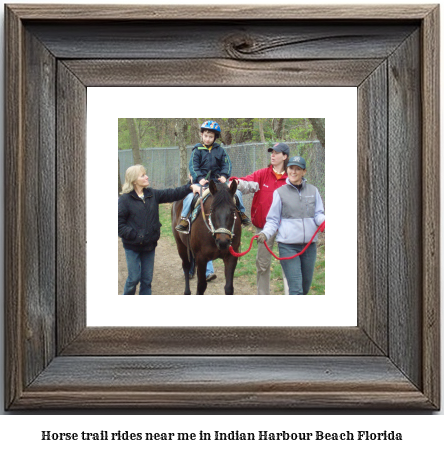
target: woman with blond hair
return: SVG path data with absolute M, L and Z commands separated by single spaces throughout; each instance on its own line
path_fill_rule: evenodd
M 134 295 L 140 281 L 139 295 L 151 295 L 151 284 L 153 275 L 155 251 L 160 234 L 159 204 L 181 200 L 192 191 L 199 192 L 200 187 L 190 182 L 183 186 L 172 189 L 160 190 L 149 188 L 149 181 L 145 168 L 141 165 L 134 165 L 127 169 L 125 175 L 125 181 L 118 203 L 118 234 L 122 241 L 126 256 L 128 275 L 124 288 L 124 295 Z

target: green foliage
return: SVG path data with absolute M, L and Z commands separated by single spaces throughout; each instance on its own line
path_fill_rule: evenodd
M 325 244 L 323 245 L 318 245 L 317 254 L 317 260 L 316 260 L 314 273 L 312 285 L 309 294 L 318 295 L 325 295 Z
M 118 149 L 121 150 L 131 149 L 132 148 L 128 126 L 125 118 L 119 118 L 118 121 Z
M 262 142 L 260 127 L 262 125 L 263 135 L 266 142 L 273 144 L 278 141 L 299 141 L 316 139 L 310 120 L 303 118 L 268 119 L 248 118 L 214 118 L 221 126 L 224 138 L 229 139 L 228 144 Z M 139 138 L 139 148 L 172 147 L 177 145 L 175 130 L 175 118 L 158 119 L 138 118 L 135 122 Z M 118 149 L 131 149 L 131 144 L 126 118 L 120 118 L 118 122 Z M 199 141 L 199 127 L 204 119 L 193 118 L 195 119 L 187 119 L 186 144 L 192 145 Z

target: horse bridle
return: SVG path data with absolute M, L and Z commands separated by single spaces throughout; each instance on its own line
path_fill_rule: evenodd
M 207 228 L 215 239 L 217 233 L 218 234 L 226 234 L 230 236 L 230 245 L 232 241 L 232 239 L 235 235 L 234 233 L 235 223 L 237 218 L 235 213 L 234 212 L 234 217 L 233 224 L 231 230 L 231 231 L 225 228 L 219 228 L 215 230 L 211 218 L 212 213 L 211 209 L 208 218 L 208 222 L 210 223 L 207 223 L 204 208 L 202 194 L 202 187 L 200 190 L 200 198 L 201 210 L 204 222 Z

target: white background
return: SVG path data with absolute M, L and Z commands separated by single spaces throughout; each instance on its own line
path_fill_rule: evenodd
M 227 101 L 207 108 L 196 102 L 204 89 L 197 87 L 173 88 L 169 87 L 139 88 L 88 88 L 87 171 L 87 320 L 89 326 L 309 326 L 357 326 L 357 151 L 356 147 L 357 115 L 357 89 L 353 87 L 327 88 L 248 87 L 212 87 L 211 92 L 214 99 Z M 172 296 L 117 296 L 117 254 L 116 229 L 103 230 L 104 226 L 117 227 L 117 198 L 98 198 L 103 192 L 103 176 L 114 176 L 116 167 L 118 137 L 117 121 L 119 117 L 159 117 L 198 117 L 202 118 L 233 117 L 273 117 L 326 118 L 326 197 L 328 201 L 326 239 L 326 294 L 314 296 L 281 296 L 271 301 L 269 296 L 257 296 L 254 300 L 237 296 L 196 296 L 196 280 L 191 283 L 193 296 Z M 104 261 L 104 246 L 114 246 L 106 251 L 106 261 Z M 150 183 L 156 183 L 156 173 L 150 177 Z M 159 255 L 155 261 L 155 266 L 161 263 L 162 259 Z M 175 100 L 174 105 L 164 102 L 169 99 Z M 180 268 L 181 260 L 177 255 L 177 267 Z M 177 284 L 183 291 L 183 281 Z
M 116 415 L 106 416 L 87 416 L 75 414 L 60 416 L 48 413 L 38 417 L 33 414 L 26 416 L 4 412 L 0 420 L 0 439 L 5 450 L 11 449 L 18 454 L 37 454 L 58 455 L 62 452 L 67 455 L 79 455 L 79 450 L 90 453 L 105 450 L 111 453 L 121 453 L 130 450 L 132 455 L 164 452 L 168 454 L 176 454 L 180 451 L 198 454 L 225 454 L 229 452 L 245 452 L 249 448 L 260 449 L 268 452 L 277 451 L 284 455 L 289 454 L 293 455 L 304 449 L 304 453 L 317 454 L 339 451 L 345 455 L 358 453 L 362 455 L 387 454 L 406 454 L 433 451 L 437 453 L 442 446 L 443 412 L 432 413 L 432 415 L 401 412 L 401 416 L 395 413 L 388 414 L 379 412 L 375 415 L 357 412 L 354 417 L 347 414 L 331 415 L 326 412 L 320 416 L 314 411 L 315 417 L 296 411 L 290 411 L 286 414 L 277 416 L 264 414 L 255 416 L 234 414 L 230 416 L 218 415 L 199 415 L 183 416 L 167 413 L 158 415 L 154 412 L 143 413 L 147 416 L 139 416 L 135 411 L 129 416 Z M 79 442 L 65 443 L 57 442 L 48 444 L 39 440 L 41 430 L 47 430 L 65 432 L 85 430 L 93 433 L 105 428 L 109 430 L 156 431 L 168 430 L 173 432 L 216 429 L 229 431 L 237 429 L 243 431 L 267 429 L 266 430 L 309 431 L 318 430 L 343 432 L 347 430 L 359 430 L 361 429 L 373 431 L 392 430 L 403 432 L 405 438 L 401 443 L 389 442 L 370 442 L 360 445 L 356 442 L 315 442 L 308 445 L 303 444 L 265 443 L 259 447 L 258 443 L 253 447 L 245 443 L 227 443 L 216 445 L 203 442 L 178 444 L 167 446 L 130 443 L 115 444 L 98 442 L 92 443 Z M 0 399 L 3 404 L 3 350 L 0 350 L 1 363 L 0 382 Z M 4 220 L 3 187 L 0 187 L 1 221 Z M 311 0 L 311 4 L 335 3 L 326 0 Z M 430 3 L 426 2 L 402 0 L 391 3 Z M 266 3 L 259 0 L 252 1 L 242 0 L 244 4 Z M 176 1 L 153 1 L 150 3 L 179 3 Z M 0 246 L 2 257 L 4 253 L 3 238 L 0 239 Z M 3 324 L 1 325 L 0 344 L 4 339 Z M 196 0 L 187 3 L 202 3 L 208 6 L 208 2 Z M 219 1 L 218 3 L 240 3 L 237 1 Z M 3 123 L 0 123 L 0 130 L 3 138 Z M 341 4 L 357 2 L 341 0 Z M 299 3 L 282 0 L 278 3 Z M 381 3 L 377 1 L 367 0 L 366 3 Z M 112 3 L 98 0 L 93 3 Z M 0 312 L 0 321 L 3 322 L 3 312 Z M 3 281 L 4 271 L 1 272 L 0 281 Z M 3 87 L 4 77 L 2 69 L 1 77 Z M 29 0 L 23 3 L 37 3 Z M 91 3 L 86 1 L 76 3 Z

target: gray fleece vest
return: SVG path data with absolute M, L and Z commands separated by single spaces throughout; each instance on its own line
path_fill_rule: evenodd
M 316 191 L 316 187 L 304 181 L 300 192 L 294 187 L 288 184 L 281 187 L 278 190 L 282 203 L 282 219 L 295 219 L 314 218 L 315 214 Z

